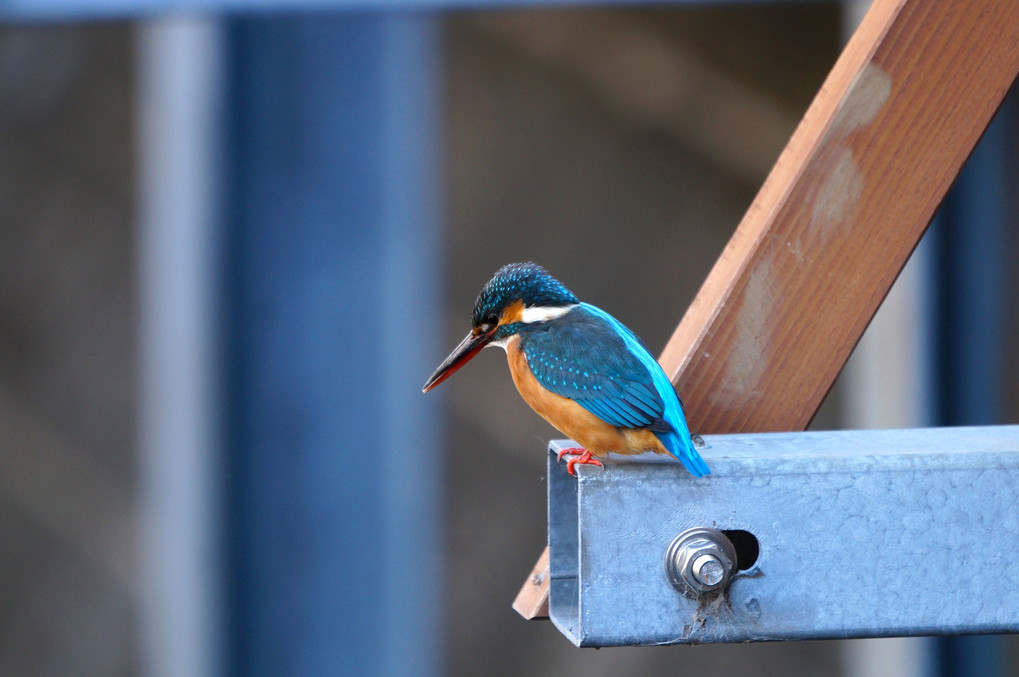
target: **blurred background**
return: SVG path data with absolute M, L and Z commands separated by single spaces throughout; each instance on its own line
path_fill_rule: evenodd
M 499 265 L 529 259 L 543 264 L 583 299 L 608 309 L 659 353 L 822 82 L 865 3 L 804 2 L 702 3 L 636 8 L 341 12 L 310 1 L 294 12 L 248 12 L 266 2 L 223 2 L 232 11 L 206 15 L 160 14 L 147 2 L 10 2 L 0 34 L 0 581 L 0 675 L 667 675 L 869 675 L 1010 674 L 1016 642 L 993 638 L 953 644 L 920 639 L 578 651 L 546 621 L 525 622 L 509 606 L 545 544 L 545 446 L 557 434 L 519 400 L 500 353 L 486 353 L 426 398 L 419 386 L 468 329 L 473 298 Z M 812 425 L 822 429 L 1016 421 L 1019 361 L 1005 346 L 1017 323 L 1015 278 L 1006 264 L 1016 255 L 1015 104 L 1007 103 L 950 202 Z M 960 655 L 969 672 L 952 672 Z

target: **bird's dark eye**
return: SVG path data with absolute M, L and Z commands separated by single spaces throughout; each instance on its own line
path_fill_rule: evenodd
M 478 327 L 481 332 L 487 334 L 497 327 L 499 318 L 498 315 L 493 313 L 486 316 L 483 322 Z

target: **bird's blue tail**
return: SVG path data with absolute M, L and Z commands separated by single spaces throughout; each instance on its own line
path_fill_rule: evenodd
M 690 473 L 699 478 L 710 473 L 708 466 L 694 447 L 680 401 L 673 386 L 660 365 L 648 351 L 644 345 L 634 333 L 606 312 L 590 304 L 582 303 L 581 307 L 591 314 L 597 316 L 609 324 L 623 341 L 632 356 L 636 357 L 644 367 L 663 406 L 662 419 L 669 430 L 654 433 L 670 453 L 683 463 Z M 601 415 L 596 411 L 591 411 L 597 415 Z
M 684 429 L 683 431 L 675 431 L 658 435 L 659 438 L 670 453 L 683 463 L 690 473 L 697 477 L 702 477 L 709 474 L 710 470 L 705 462 L 696 449 L 688 432 Z

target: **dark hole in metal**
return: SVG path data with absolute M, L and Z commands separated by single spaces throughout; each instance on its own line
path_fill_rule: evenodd
M 759 543 L 756 537 L 750 532 L 743 530 L 722 530 L 721 532 L 728 538 L 733 545 L 737 556 L 737 568 L 742 571 L 750 569 L 757 561 L 760 551 Z

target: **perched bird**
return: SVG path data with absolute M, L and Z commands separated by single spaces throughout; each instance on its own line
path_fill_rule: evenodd
M 529 262 L 504 265 L 483 288 L 474 305 L 471 331 L 424 384 L 423 393 L 437 386 L 484 348 L 493 345 L 505 348 L 513 381 L 525 401 L 550 424 L 583 446 L 560 451 L 559 460 L 568 455 L 567 470 L 573 476 L 575 464 L 605 465 L 593 456 L 604 456 L 611 452 L 627 455 L 651 451 L 670 454 L 680 460 L 693 475 L 701 477 L 710 471 L 693 444 L 679 398 L 663 370 L 636 335 L 605 311 L 577 299 L 572 292 L 540 266 Z

